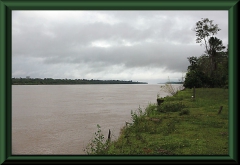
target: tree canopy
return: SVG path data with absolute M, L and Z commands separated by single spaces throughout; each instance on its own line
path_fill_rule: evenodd
M 229 49 L 225 50 L 226 46 L 223 46 L 222 40 L 221 40 L 214 36 L 217 32 L 221 30 L 217 24 L 213 25 L 213 20 L 209 20 L 208 18 L 202 18 L 202 20 L 197 22 L 194 30 L 196 33 L 196 43 L 200 43 L 200 45 L 204 45 L 205 49 L 204 54 L 199 57 L 193 56 L 187 58 L 190 64 L 188 67 L 188 69 L 184 83 L 184 86 L 189 88 L 196 87 L 227 87 L 228 81 L 228 50 Z

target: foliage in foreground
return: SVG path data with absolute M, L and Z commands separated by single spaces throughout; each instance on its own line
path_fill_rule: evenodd
M 106 141 L 103 134 L 102 133 L 100 125 L 97 124 L 97 128 L 98 128 L 97 132 L 94 133 L 95 135 L 94 139 L 87 145 L 86 149 L 84 149 L 84 153 L 85 152 L 90 155 L 91 154 L 104 154 L 106 150 L 109 145 L 110 141 L 107 139 Z
M 192 98 L 192 89 L 185 89 L 170 97 L 170 96 L 164 98 L 164 103 L 159 106 L 156 104 L 151 104 L 144 110 L 139 107 L 136 111 L 132 111 L 131 115 L 132 117 L 132 124 L 127 125 L 121 129 L 120 137 L 115 141 L 109 142 L 105 141 L 99 136 L 99 140 L 94 141 L 95 144 L 102 140 L 103 145 L 95 145 L 101 148 L 101 152 L 94 152 L 100 149 L 94 149 L 87 154 L 128 155 L 137 155 L 141 154 L 146 155 L 222 155 L 228 155 L 228 89 L 212 88 L 196 88 L 196 97 Z M 223 106 L 222 112 L 218 115 L 219 107 Z

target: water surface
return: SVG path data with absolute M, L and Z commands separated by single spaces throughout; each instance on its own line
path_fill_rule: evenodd
M 159 93 L 163 97 L 168 94 L 160 91 L 160 84 L 156 85 L 144 84 L 136 84 L 106 85 L 100 84 L 102 85 L 12 85 L 12 154 L 54 154 L 73 155 L 86 154 L 83 150 L 94 136 L 94 134 L 97 130 L 97 124 L 99 124 L 104 135 L 107 137 L 108 131 L 110 129 L 115 140 L 118 137 L 120 129 L 125 125 L 125 122 L 131 122 L 131 110 L 136 111 L 140 106 L 143 110 L 149 103 L 156 103 L 157 94 Z

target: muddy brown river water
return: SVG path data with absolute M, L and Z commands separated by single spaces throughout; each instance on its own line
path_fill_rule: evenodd
M 125 124 L 125 122 L 131 122 L 131 110 L 136 111 L 140 106 L 143 110 L 149 103 L 156 103 L 157 94 L 160 93 L 161 98 L 168 94 L 160 91 L 160 86 L 163 84 L 146 84 L 118 85 L 113 85 L 12 85 L 12 154 L 15 155 L 29 154 L 44 155 L 48 154 L 52 155 L 56 154 L 67 155 L 79 155 L 86 154 L 83 150 L 94 136 L 94 134 L 97 130 L 97 124 L 100 124 L 102 132 L 106 138 L 110 128 L 112 134 L 112 138 L 115 139 L 119 136 L 119 131 Z

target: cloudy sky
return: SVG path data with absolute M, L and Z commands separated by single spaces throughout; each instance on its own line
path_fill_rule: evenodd
M 78 11 L 74 10 L 70 11 L 28 11 L 16 10 L 12 12 L 12 77 L 48 78 L 88 79 L 109 80 L 127 80 L 148 82 L 149 84 L 166 82 L 169 76 L 171 81 L 178 81 L 185 73 L 189 64 L 187 57 L 194 56 L 201 56 L 204 52 L 204 47 L 195 42 L 196 37 L 193 29 L 197 21 L 201 21 L 201 18 L 209 18 L 214 24 L 218 24 L 221 31 L 215 36 L 223 41 L 223 45 L 227 46 L 228 42 L 228 10 L 218 11 L 217 10 L 211 11 L 176 11 L 153 10 L 146 11 L 142 10 L 136 11 L 96 11 L 90 10 Z

